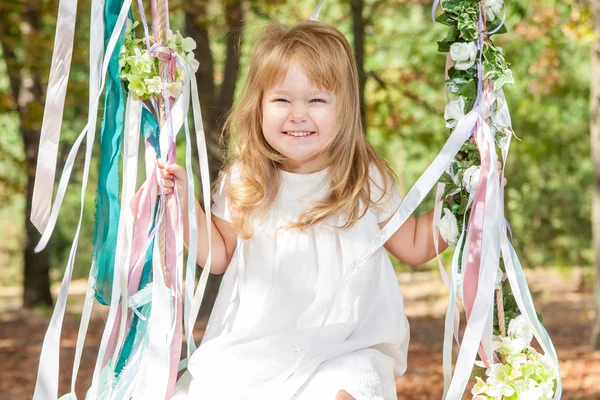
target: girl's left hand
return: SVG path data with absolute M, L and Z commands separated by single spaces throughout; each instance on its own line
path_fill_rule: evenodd
M 162 180 L 165 195 L 172 194 L 176 187 L 177 191 L 178 197 L 183 209 L 187 206 L 187 175 L 184 169 L 176 164 L 168 164 L 158 159 L 158 166 Z M 158 194 L 160 194 L 160 187 L 157 187 Z

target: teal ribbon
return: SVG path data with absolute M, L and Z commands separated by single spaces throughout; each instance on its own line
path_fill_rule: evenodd
M 115 376 L 119 375 L 127 364 L 131 355 L 133 352 L 135 347 L 143 345 L 143 340 L 142 339 L 146 332 L 147 323 L 134 313 L 132 323 L 129 329 L 118 360 L 115 367 Z M 147 251 L 142 274 L 139 286 L 139 290 L 145 288 L 148 284 L 152 282 L 152 258 L 155 241 L 153 238 Z M 140 307 L 139 311 L 145 318 L 149 318 L 151 309 L 151 302 Z
M 159 126 L 157 121 L 152 113 L 148 109 L 144 108 L 142 112 L 141 129 L 142 135 L 154 149 L 159 159 L 161 156 L 159 141 Z
M 100 169 L 96 197 L 95 225 L 92 242 L 94 247 L 94 259 L 96 283 L 94 288 L 96 300 L 105 305 L 110 305 L 118 227 L 120 213 L 119 194 L 119 161 L 123 131 L 125 100 L 120 78 L 119 51 L 115 51 L 112 55 L 109 63 L 104 106 L 104 112 L 100 135 L 101 149 Z M 106 47 L 111 34 L 115 27 L 118 15 L 124 0 L 106 0 L 104 11 L 105 23 L 104 39 Z M 120 49 L 124 39 L 124 29 L 117 43 L 116 49 Z M 130 9 L 128 17 L 132 18 Z

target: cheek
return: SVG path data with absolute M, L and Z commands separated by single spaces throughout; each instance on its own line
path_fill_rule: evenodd
M 331 134 L 335 131 L 336 123 L 336 117 L 334 109 L 329 109 L 325 110 L 321 110 L 324 111 L 315 117 L 319 124 L 321 129 L 326 131 Z
M 278 127 L 286 116 L 285 112 L 281 110 L 274 107 L 263 107 L 262 120 L 263 128 L 268 129 L 277 129 Z

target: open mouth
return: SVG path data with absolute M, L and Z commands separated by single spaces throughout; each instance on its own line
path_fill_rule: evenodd
M 311 131 L 285 131 L 281 133 L 283 133 L 288 136 L 295 137 L 299 137 L 297 138 L 303 137 L 307 137 L 312 135 L 316 133 L 317 132 Z

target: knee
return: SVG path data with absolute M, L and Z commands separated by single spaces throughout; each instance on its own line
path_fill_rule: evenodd
M 336 395 L 335 400 L 356 400 L 354 397 L 344 390 L 339 390 Z

